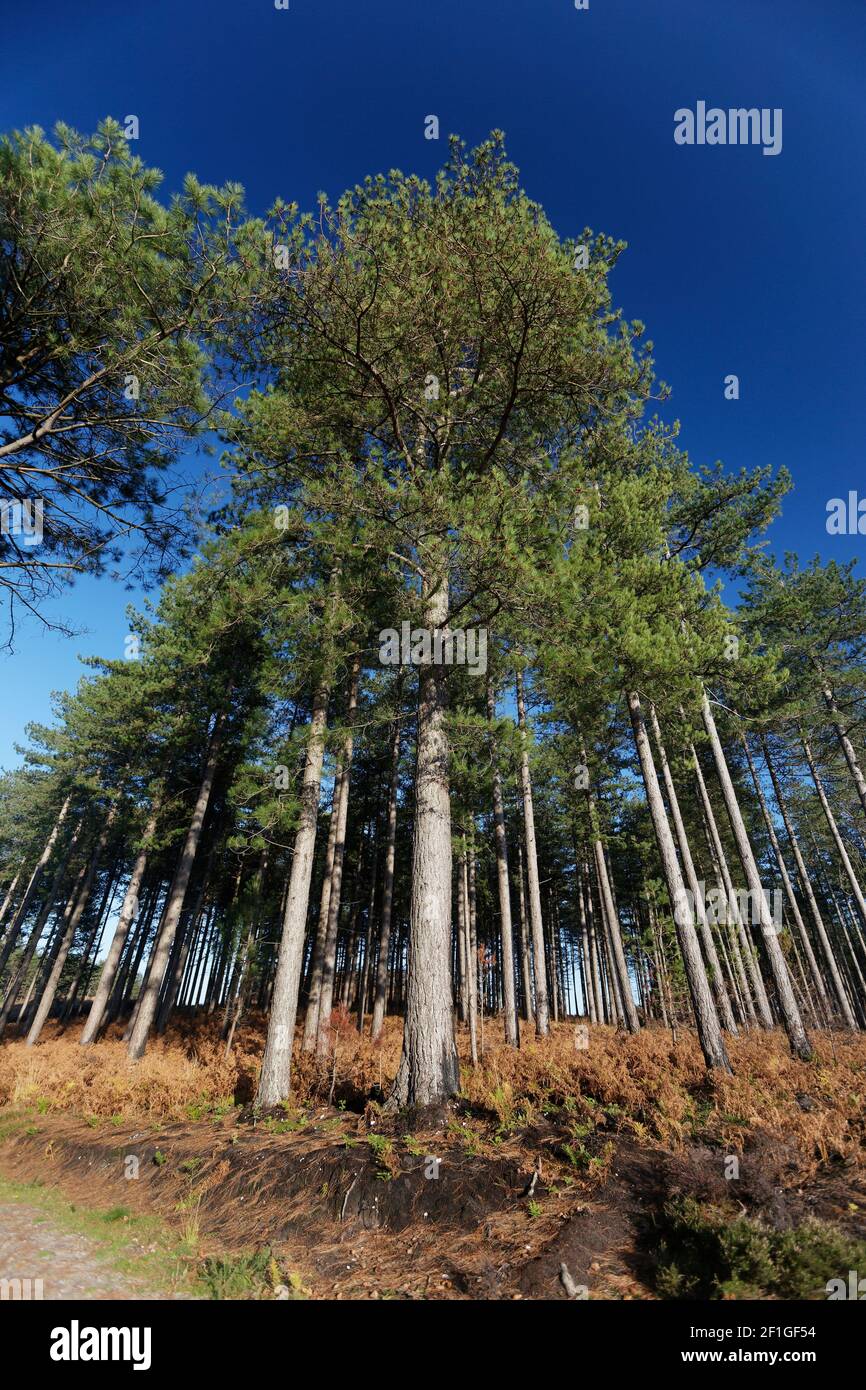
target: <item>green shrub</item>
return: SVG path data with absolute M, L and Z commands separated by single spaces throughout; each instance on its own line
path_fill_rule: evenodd
M 690 1197 L 667 1202 L 657 1223 L 661 1237 L 656 1253 L 656 1290 L 662 1297 L 676 1299 L 762 1298 L 802 1299 L 824 1297 L 828 1279 L 845 1276 L 849 1269 L 866 1269 L 866 1243 L 849 1238 L 833 1226 L 810 1219 L 794 1230 L 776 1231 L 744 1216 L 733 1219 L 718 1207 L 705 1207 Z

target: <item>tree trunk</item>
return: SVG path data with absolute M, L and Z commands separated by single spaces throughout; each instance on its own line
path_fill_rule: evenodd
M 18 989 L 25 975 L 37 947 L 45 925 L 53 908 L 65 871 L 82 831 L 84 823 L 83 819 L 77 823 L 55 872 L 51 886 L 42 904 L 13 977 L 8 986 L 0 1010 L 0 1036 L 1 1038 L 8 1022 Z M 64 922 L 74 907 L 74 901 L 86 871 L 86 863 L 77 877 L 72 895 L 67 902 L 63 916 Z
M 346 844 L 346 836 L 354 739 L 353 727 L 356 715 L 361 665 L 361 654 L 356 654 L 352 662 L 349 693 L 346 713 L 347 731 L 343 749 L 343 774 L 340 786 L 340 794 L 328 909 L 328 920 L 322 964 L 321 986 L 316 1031 L 316 1051 L 321 1057 L 330 1053 L 330 1025 L 333 1002 L 339 917 Z
M 589 858 L 584 856 L 581 870 L 588 926 L 590 961 L 590 983 L 595 996 L 596 1012 L 596 1021 L 603 1024 L 606 1020 L 606 1008 L 600 962 L 595 910 Z
M 378 955 L 376 973 L 376 983 L 371 1032 L 373 1043 L 378 1040 L 382 1032 L 387 998 L 390 937 L 393 902 L 400 746 L 400 712 L 398 708 L 392 731 L 390 777 L 387 822 L 387 833 Z M 402 691 L 402 682 L 398 682 L 398 691 Z
M 593 851 L 601 906 L 604 917 L 613 973 L 611 978 L 615 988 L 615 1001 L 623 1022 L 630 1032 L 637 1033 L 640 1027 L 632 992 L 622 940 L 618 916 L 613 898 L 603 846 L 600 839 L 594 838 Z
M 599 1021 L 590 954 L 589 932 L 581 863 L 575 842 L 575 888 L 579 913 L 582 953 L 582 966 L 581 973 L 584 1003 L 584 1011 L 593 1024 Z
M 133 931 L 129 947 L 126 953 L 128 958 L 118 973 L 118 977 L 105 1014 L 105 1028 L 128 1006 L 132 996 L 159 899 L 160 884 L 156 884 L 144 917 L 137 931 Z
M 598 832 L 598 818 L 596 805 L 591 787 L 587 787 L 587 799 L 593 842 L 592 846 L 601 905 L 606 925 L 618 990 L 616 995 L 623 1021 L 631 1033 L 638 1033 L 640 1026 L 634 1003 L 623 944 L 619 919 L 615 904 L 603 845 Z M 586 750 L 582 747 L 581 754 L 584 766 L 588 767 Z
M 820 943 L 822 947 L 837 1001 L 848 1027 L 857 1027 L 848 997 L 828 935 L 802 855 L 781 790 L 765 739 L 763 750 L 778 804 L 790 840 L 796 866 Z M 866 925 L 866 905 L 860 885 L 832 812 L 808 742 L 803 737 L 803 748 L 822 809 L 853 893 L 862 919 Z
M 85 877 L 79 896 L 59 943 L 47 981 L 26 1039 L 26 1046 L 33 1046 L 37 1042 L 45 1022 L 49 1017 L 65 963 L 77 929 L 90 896 L 97 869 L 109 837 L 119 804 L 115 801 L 111 806 L 93 853 L 90 858 Z
M 120 960 L 132 923 L 138 911 L 138 897 L 147 864 L 150 841 L 155 832 L 159 808 L 157 804 L 153 809 L 145 829 L 142 845 L 134 864 L 116 928 L 103 968 L 98 987 L 79 1043 L 86 1046 L 94 1042 L 99 1031 L 112 989 Z
M 527 725 L 522 672 L 518 671 L 516 679 L 517 709 L 522 740 L 520 765 L 525 837 L 530 922 L 534 963 L 535 991 L 535 1023 L 537 1036 L 546 1036 L 549 1032 L 549 1011 L 547 985 L 546 956 L 540 894 L 533 801 L 527 738 Z
M 821 914 L 812 884 L 788 810 L 774 763 L 765 737 L 762 741 L 763 756 L 772 781 L 774 792 L 794 858 L 801 889 L 808 905 L 811 918 L 818 938 L 838 1006 L 849 1027 L 855 1027 L 856 1023 L 832 945 Z
M 459 860 L 459 885 L 461 908 L 459 919 L 462 926 L 464 945 L 464 957 L 466 965 L 466 987 L 467 1009 L 470 1039 L 470 1056 L 473 1067 L 478 1064 L 477 1019 L 477 965 L 471 919 L 468 865 L 468 854 L 465 847 Z
M 300 811 L 294 846 L 288 893 L 286 899 L 280 948 L 273 990 L 269 1026 L 256 1101 L 257 1107 L 271 1107 L 288 1098 L 290 1092 L 292 1051 L 304 946 L 305 931 L 317 830 L 319 795 L 324 752 L 328 690 L 324 684 L 320 684 L 314 697 L 302 784 Z
M 128 1050 L 131 1060 L 138 1061 L 144 1054 L 157 1008 L 159 992 L 170 957 L 207 811 L 217 767 L 225 718 L 225 709 L 217 715 L 208 750 L 204 773 L 193 814 L 173 880 L 156 943 L 147 982 L 140 997 L 136 1022 L 129 1039 Z
M 217 908 L 217 902 L 212 902 L 207 909 L 205 922 L 196 956 L 190 971 L 190 977 L 185 989 L 185 1001 L 193 1010 L 199 1005 L 202 977 L 205 963 L 212 954 L 215 931 L 215 920 Z
M 329 919 L 329 910 L 334 862 L 344 770 L 342 756 L 336 761 L 333 785 L 328 838 L 326 844 L 318 923 L 312 949 L 309 970 L 309 984 L 302 1042 L 303 1051 L 313 1052 L 316 1048 L 323 965 Z
M 829 1013 L 829 1002 L 825 986 L 794 892 L 760 780 L 745 736 L 741 736 L 741 740 L 778 869 L 781 876 L 790 914 L 796 926 L 808 965 L 813 987 L 817 992 L 819 1002 L 823 1005 L 825 1013 Z M 852 1014 L 849 1026 L 856 1027 Z
M 492 682 L 487 682 L 487 711 L 490 728 L 489 746 L 492 768 L 494 827 L 500 924 L 501 969 L 503 984 L 505 1043 L 515 1048 L 519 1041 L 513 950 L 513 930 L 511 912 L 506 830 L 501 776 L 498 765 L 496 743 L 492 730 L 495 717 L 495 702 Z
M 33 901 L 44 870 L 51 856 L 69 809 L 72 799 L 70 794 L 66 798 L 34 868 L 22 898 L 6 932 L 3 948 L 0 952 L 0 978 L 17 941 L 18 935 Z
M 359 975 L 359 983 L 356 1003 L 359 1034 L 363 1035 L 365 1018 L 372 980 L 372 962 L 373 926 L 379 863 L 379 829 L 380 811 L 378 811 L 371 828 L 371 846 L 372 864 L 370 874 L 370 886 L 367 905 L 367 915 L 364 936 L 364 949 L 363 960 Z
M 704 896 L 700 889 L 689 843 L 655 708 L 651 703 L 649 711 L 651 726 L 659 756 L 668 804 L 680 853 L 680 860 L 692 895 L 710 980 L 722 1026 L 733 1035 L 738 1034 L 729 998 L 726 990 L 718 956 L 707 916 Z
M 521 840 L 518 835 L 519 938 L 520 942 L 521 971 L 523 994 L 523 1016 L 526 1021 L 534 1021 L 532 994 L 531 966 L 529 936 L 526 912 L 523 852 Z
M 866 928 L 866 899 L 848 854 L 829 804 L 808 740 L 802 737 L 803 747 L 812 777 L 824 814 L 847 878 L 862 921 Z
M 452 855 L 449 783 L 449 747 L 446 726 L 447 694 L 446 671 L 435 664 L 419 666 L 415 817 L 411 882 L 409 958 L 402 1057 L 389 1105 L 421 1107 L 441 1103 L 459 1090 L 459 1062 L 454 1039 L 450 964 L 451 944 Z M 449 598 L 447 569 L 442 559 L 437 572 L 428 568 L 423 583 L 426 628 L 447 633 Z
M 245 937 L 244 944 L 238 964 L 234 984 L 227 1000 L 227 1008 L 222 1035 L 225 1039 L 224 1057 L 230 1056 L 234 1035 L 243 1011 L 246 979 L 255 928 L 254 920 L 250 920 Z
M 775 986 L 782 1018 L 793 1053 L 802 1060 L 811 1060 L 812 1048 L 798 1009 L 786 963 L 778 939 L 730 774 L 707 695 L 704 693 L 702 701 L 702 717 L 709 739 L 731 826 L 753 903 L 757 901 L 762 935 Z
M 673 838 L 665 811 L 648 735 L 638 694 L 633 691 L 628 694 L 629 710 L 652 822 L 673 909 L 676 931 L 684 966 L 699 1038 L 707 1067 L 731 1071 L 717 1012 L 704 967 Z
M 107 922 L 113 909 L 119 875 L 115 866 L 106 877 L 106 884 L 103 900 L 95 916 L 92 928 L 81 955 L 81 959 L 73 983 L 66 996 L 60 1018 L 64 1025 L 68 1022 L 82 985 L 85 980 L 89 980 Z
M 23 870 L 23 863 L 17 871 L 8 888 L 3 901 L 2 907 L 0 907 L 0 925 L 5 919 L 14 897 L 14 894 Z M 3 933 L 0 933 L 1 938 Z
M 854 748 L 849 738 L 836 703 L 834 692 L 828 681 L 822 676 L 822 692 L 832 717 L 838 740 L 856 788 L 862 809 L 866 814 L 866 779 L 859 764 Z
M 774 1024 L 764 984 L 751 942 L 742 920 L 727 861 L 709 794 L 695 747 L 690 743 L 690 750 L 706 825 L 721 876 L 729 915 L 740 947 L 740 956 L 748 973 L 751 988 L 746 994 L 756 1022 L 770 1030 Z

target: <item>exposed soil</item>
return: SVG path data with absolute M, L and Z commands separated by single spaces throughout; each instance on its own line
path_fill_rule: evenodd
M 719 1150 L 696 1144 L 675 1153 L 639 1146 L 627 1139 L 620 1139 L 608 1178 L 588 1200 L 578 1204 L 556 1237 L 526 1265 L 517 1282 L 522 1293 L 529 1298 L 569 1297 L 560 1279 L 558 1292 L 549 1293 L 563 1264 L 575 1282 L 587 1286 L 592 1297 L 619 1298 L 650 1297 L 661 1213 L 671 1198 L 686 1197 L 720 1205 L 732 1201 L 732 1183 L 725 1177 L 726 1155 Z M 790 1186 L 790 1176 L 797 1166 L 790 1149 L 769 1134 L 755 1133 L 740 1160 L 735 1199 L 741 1214 L 759 1218 L 773 1229 L 795 1229 L 811 1218 L 821 1219 L 860 1239 L 866 1237 L 866 1183 L 852 1165 L 840 1164 L 833 1174 L 825 1173 L 806 1190 Z
M 95 1208 L 117 1204 L 177 1224 L 179 1211 L 195 1209 L 203 1252 L 271 1247 L 317 1298 L 381 1298 L 566 1299 L 583 1285 L 591 1298 L 651 1298 L 656 1216 L 670 1197 L 681 1193 L 709 1201 L 731 1200 L 723 1151 L 696 1143 L 673 1152 L 626 1137 L 592 1142 L 606 1160 L 596 1176 L 561 1184 L 552 1161 L 555 1130 L 524 1134 L 521 1153 L 492 1158 L 454 1149 L 442 1130 L 413 1135 L 409 1153 L 398 1135 L 377 1137 L 366 1119 L 321 1106 L 310 1126 L 299 1132 L 268 1132 L 266 1125 L 227 1119 L 163 1125 L 156 1131 L 88 1124 L 68 1114 L 55 1114 L 7 1136 L 0 1146 L 0 1172 L 11 1178 L 56 1184 L 70 1200 Z M 841 1162 L 803 1189 L 791 1185 L 796 1162 L 782 1140 L 754 1131 L 740 1159 L 736 1196 L 743 1213 L 760 1215 L 776 1227 L 795 1226 L 813 1214 L 863 1238 L 866 1234 L 866 1189 L 852 1165 Z M 81 1279 L 96 1290 L 102 1287 L 85 1260 Z M 81 1294 L 85 1297 L 136 1297 L 135 1292 Z M 18 1263 L 33 1251 L 12 1249 Z
M 119 1035 L 83 1052 L 73 1030 L 54 1030 L 35 1050 L 11 1040 L 0 1051 L 0 1174 L 56 1188 L 84 1210 L 122 1208 L 135 1217 L 155 1216 L 179 1238 L 181 1266 L 196 1266 L 196 1255 L 236 1259 L 261 1251 L 314 1298 L 554 1299 L 686 1297 L 697 1286 L 709 1297 L 764 1275 L 743 1265 L 725 1275 L 715 1253 L 723 1243 L 693 1226 L 705 1216 L 723 1231 L 740 1216 L 759 1220 L 758 1234 L 797 1231 L 816 1216 L 856 1242 L 866 1242 L 866 1039 L 840 1033 L 816 1039 L 816 1058 L 808 1064 L 792 1057 L 783 1034 L 731 1039 L 734 1076 L 707 1076 L 695 1038 L 649 1027 L 636 1038 L 593 1024 L 588 1047 L 577 1047 L 571 1024 L 554 1025 L 550 1037 L 509 1049 L 497 1023 L 488 1022 L 480 1065 L 465 1064 L 459 1101 L 424 1114 L 387 1116 L 381 1106 L 399 1062 L 402 1025 L 391 1018 L 376 1045 L 346 1021 L 325 1064 L 298 1049 L 291 1102 L 263 1116 L 250 1110 L 264 1039 L 265 1019 L 246 1018 L 228 1058 L 215 1021 L 181 1017 L 133 1069 Z M 698 1259 L 718 1262 L 697 1285 L 680 1267 L 682 1250 Z M 457 1040 L 465 1056 L 469 1041 L 463 1028 Z

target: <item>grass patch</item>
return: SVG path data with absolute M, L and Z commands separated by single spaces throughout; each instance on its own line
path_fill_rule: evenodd
M 303 1299 L 311 1295 L 298 1274 L 283 1269 L 270 1250 L 224 1255 L 202 1256 L 197 1249 L 198 1227 L 196 1210 L 179 1234 L 155 1217 L 136 1215 L 121 1205 L 104 1210 L 86 1209 L 68 1201 L 59 1190 L 39 1183 L 20 1183 L 0 1178 L 0 1202 L 21 1203 L 37 1209 L 45 1219 L 64 1231 L 85 1237 L 91 1242 L 93 1256 L 135 1284 L 145 1294 L 203 1299 L 248 1299 L 252 1298 Z
M 384 1181 L 389 1181 L 400 1172 L 400 1165 L 394 1150 L 393 1140 L 383 1135 L 377 1134 L 368 1134 L 367 1140 L 368 1145 L 377 1162 L 377 1176 Z
M 59 1190 L 36 1183 L 20 1183 L 0 1178 L 0 1201 L 23 1203 L 37 1208 L 44 1216 L 62 1230 L 86 1237 L 92 1242 L 94 1256 L 141 1287 L 144 1292 L 182 1294 L 192 1297 L 201 1296 L 195 1288 L 195 1257 L 157 1217 L 135 1215 L 120 1205 L 102 1211 L 84 1208 L 68 1201 Z
M 284 1271 L 268 1247 L 252 1253 L 208 1257 L 200 1264 L 199 1279 L 209 1298 L 220 1300 L 240 1300 L 274 1298 L 285 1300 L 302 1300 L 311 1296 L 298 1274 Z
M 284 1120 L 271 1116 L 263 1121 L 261 1127 L 268 1133 L 276 1135 L 283 1135 L 303 1131 L 309 1124 L 309 1118 L 304 1111 L 289 1112 Z

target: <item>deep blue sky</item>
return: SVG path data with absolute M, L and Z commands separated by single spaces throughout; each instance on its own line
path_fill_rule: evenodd
M 264 211 L 277 194 L 310 206 L 320 188 L 334 195 L 369 173 L 393 167 L 433 174 L 451 131 L 473 142 L 502 127 L 525 184 L 564 236 L 590 226 L 629 242 L 613 280 L 614 297 L 629 318 L 643 319 L 655 344 L 658 374 L 674 388 L 666 415 L 682 419 L 684 443 L 696 460 L 788 465 L 797 485 L 772 533 L 775 549 L 843 558 L 860 553 L 866 538 L 830 538 L 825 531 L 826 501 L 859 487 L 866 496 L 863 247 L 866 224 L 866 4 L 857 0 L 594 0 L 584 13 L 569 0 L 294 0 L 286 13 L 269 0 L 159 0 L 131 6 L 108 0 L 43 0 L 38 5 L 5 7 L 0 75 L 0 129 L 64 121 L 88 131 L 105 115 L 140 117 L 140 156 L 163 170 L 168 192 L 192 169 L 205 181 L 241 181 L 254 211 Z M 50 690 L 76 684 L 79 651 L 121 656 L 128 594 L 106 582 L 82 584 L 53 609 L 88 631 L 71 641 L 30 628 L 12 658 L 0 658 L 0 767 L 16 761 L 12 746 L 28 719 L 47 716 Z M 682 147 L 673 143 L 674 111 L 702 100 L 720 107 L 783 108 L 783 152 L 766 158 L 758 147 Z M 724 400 L 723 377 L 740 376 L 740 401 Z M 439 115 L 442 141 L 424 140 L 426 115 Z

